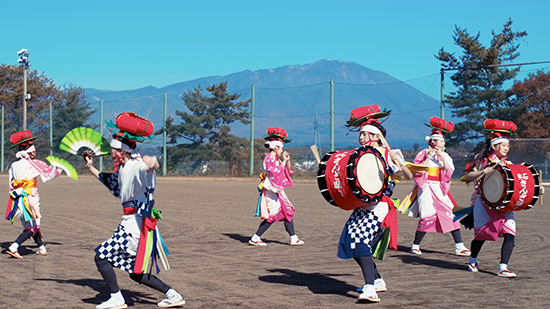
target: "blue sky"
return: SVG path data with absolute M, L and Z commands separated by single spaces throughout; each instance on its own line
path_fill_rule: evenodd
M 450 51 L 458 51 L 453 43 L 452 36 L 455 25 L 481 35 L 481 41 L 485 46 L 489 45 L 492 30 L 499 31 L 508 19 L 512 17 L 514 30 L 528 32 L 520 48 L 521 55 L 516 62 L 550 61 L 550 25 L 547 21 L 550 5 L 547 1 L 460 1 L 163 1 L 0 1 L 0 64 L 17 64 L 17 51 L 23 48 L 29 49 L 32 68 L 44 73 L 59 85 L 70 82 L 82 87 L 116 90 L 135 89 L 151 85 L 159 87 L 207 76 L 224 75 L 245 70 L 267 69 L 287 65 L 302 65 L 324 59 L 352 61 L 374 70 L 378 70 L 415 85 L 415 80 L 427 81 L 417 86 L 421 90 L 439 99 L 439 85 L 433 85 L 433 78 L 425 78 L 439 73 L 440 63 L 432 56 L 442 47 Z M 524 74 L 540 69 L 548 70 L 550 64 L 524 67 Z

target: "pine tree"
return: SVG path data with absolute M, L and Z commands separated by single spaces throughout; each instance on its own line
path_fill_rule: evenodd
M 168 144 L 173 145 L 168 148 L 167 156 L 169 160 L 167 164 L 167 169 L 174 170 L 178 164 L 186 160 L 201 161 L 205 160 L 220 159 L 226 160 L 230 165 L 230 173 L 233 173 L 233 165 L 236 161 L 239 166 L 245 159 L 243 155 L 243 148 L 247 144 L 245 139 L 238 138 L 230 133 L 230 124 L 237 121 L 245 124 L 249 123 L 249 113 L 246 109 L 251 100 L 239 101 L 240 94 L 228 94 L 227 89 L 227 82 L 221 82 L 220 84 L 211 86 L 206 89 L 211 96 L 205 96 L 200 86 L 186 92 L 182 98 L 189 112 L 183 111 L 176 111 L 176 115 L 183 121 L 179 124 L 175 124 L 172 116 L 167 119 L 167 132 Z M 154 134 L 163 134 L 161 129 Z M 186 142 L 180 143 L 181 139 Z
M 465 120 L 457 124 L 449 142 L 450 146 L 470 139 L 484 137 L 479 133 L 483 128 L 483 121 L 488 118 L 496 118 L 506 120 L 513 120 L 517 118 L 521 110 L 510 99 L 511 91 L 503 86 L 505 82 L 511 80 L 517 75 L 519 68 L 497 67 L 500 65 L 510 63 L 519 56 L 517 40 L 527 35 L 526 31 L 518 32 L 512 32 L 512 20 L 508 19 L 500 33 L 492 32 L 492 38 L 489 47 L 484 47 L 480 41 L 480 33 L 474 36 L 469 34 L 466 29 L 462 29 L 456 26 L 453 37 L 455 44 L 462 49 L 462 55 L 458 57 L 442 48 L 435 57 L 442 62 L 442 69 L 455 72 L 451 77 L 453 84 L 458 90 L 445 96 L 445 103 L 451 106 L 452 115 Z

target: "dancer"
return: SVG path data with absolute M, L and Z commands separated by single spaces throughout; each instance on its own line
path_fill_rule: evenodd
M 380 201 L 366 204 L 354 209 L 344 228 L 339 241 L 338 257 L 345 259 L 353 258 L 360 265 L 366 284 L 358 290 L 360 294 L 358 299 L 362 301 L 379 302 L 377 292 L 387 291 L 386 284 L 379 273 L 373 259 L 373 246 L 382 235 L 386 227 L 390 227 L 391 234 L 390 247 L 397 250 L 397 222 L 395 206 L 390 198 L 395 184 L 394 180 L 390 180 L 387 185 L 385 194 Z M 378 119 L 389 116 L 390 112 L 381 111 L 378 105 L 360 107 L 352 111 L 348 126 L 360 127 L 359 142 L 361 146 L 370 146 L 378 150 L 390 167 L 394 177 L 413 178 L 410 170 L 406 167 L 403 159 L 399 157 L 400 151 L 390 149 L 384 144 L 386 131 Z
M 508 151 L 510 150 L 509 135 L 514 134 L 517 128 L 514 122 L 488 119 L 484 123 L 485 130 L 491 133 L 483 148 L 475 157 L 473 162 L 469 163 L 466 167 L 467 174 L 463 179 L 468 182 L 474 181 L 475 185 L 475 191 L 472 197 L 473 207 L 473 224 L 475 236 L 471 244 L 471 254 L 468 267 L 469 271 L 478 272 L 478 255 L 482 247 L 486 240 L 493 241 L 497 241 L 499 236 L 504 238 L 501 250 L 501 257 L 497 276 L 512 278 L 517 275 L 508 269 L 508 265 L 515 243 L 516 226 L 513 211 L 502 211 L 489 208 L 484 202 L 481 195 L 480 186 L 481 178 L 491 172 L 497 164 L 504 165 L 508 165 L 512 163 L 506 160 Z M 497 121 L 499 129 L 492 128 Z M 541 186 L 541 194 L 544 190 Z M 466 218 L 460 221 L 464 222 Z
M 162 244 L 157 243 L 162 240 L 156 228 L 156 219 L 160 218 L 156 209 L 151 208 L 154 204 L 153 195 L 156 184 L 155 172 L 159 167 L 156 157 L 141 156 L 136 151 L 136 142 L 142 142 L 146 139 L 142 136 L 136 135 L 135 131 L 123 131 L 119 122 L 123 113 L 117 117 L 116 127 L 110 122 L 110 129 L 114 132 L 111 144 L 111 154 L 117 168 L 114 174 L 100 173 L 93 165 L 93 158 L 91 152 L 87 151 L 83 153 L 88 170 L 104 184 L 108 187 L 115 196 L 121 199 L 124 213 L 122 221 L 110 238 L 98 246 L 95 250 L 96 254 L 94 259 L 98 270 L 101 274 L 107 285 L 111 294 L 110 299 L 100 304 L 95 308 L 127 308 L 124 298 L 119 288 L 113 266 L 128 272 L 132 280 L 160 291 L 166 294 L 166 298 L 157 304 L 160 308 L 182 306 L 185 302 L 180 294 L 151 273 L 153 265 L 157 252 L 153 249 L 152 253 L 145 253 L 149 247 L 159 248 L 158 253 L 163 256 Z M 145 122 L 152 127 L 150 122 L 131 113 L 136 122 L 133 126 L 123 126 L 138 128 L 141 123 Z M 153 239 L 152 245 L 148 240 Z M 146 265 L 151 264 L 150 268 Z
M 455 243 L 455 254 L 461 256 L 470 256 L 470 251 L 464 245 L 462 241 L 459 222 L 454 222 L 453 208 L 456 204 L 452 198 L 449 191 L 451 183 L 451 177 L 455 169 L 452 158 L 445 152 L 445 135 L 453 130 L 455 126 L 451 123 L 437 117 L 431 117 L 428 127 L 432 128 L 431 135 L 426 137 L 429 147 L 419 152 L 416 156 L 414 162 L 416 164 L 428 166 L 428 172 L 414 174 L 415 186 L 405 201 L 410 200 L 412 196 L 417 196 L 416 200 L 410 208 L 409 216 L 420 218 L 413 243 L 410 252 L 418 255 L 422 254 L 420 247 L 420 243 L 427 232 L 438 233 L 446 233 L 450 231 Z
M 259 210 L 255 213 L 263 219 L 256 232 L 249 241 L 249 244 L 255 246 L 266 246 L 266 243 L 261 240 L 261 236 L 271 226 L 273 222 L 283 221 L 286 230 L 290 236 L 290 245 L 295 246 L 305 244 L 295 235 L 293 220 L 295 209 L 284 192 L 284 188 L 294 186 L 290 177 L 294 172 L 290 160 L 290 154 L 283 150 L 284 144 L 289 142 L 286 130 L 276 127 L 268 129 L 265 137 L 266 141 L 264 146 L 270 150 L 265 156 L 261 178 L 263 178 L 263 182 L 260 186 L 261 192 L 260 199 L 258 204 Z
M 32 132 L 25 130 L 11 135 L 10 140 L 12 144 L 12 148 L 17 147 L 18 151 L 15 156 L 20 159 L 12 164 L 9 171 L 9 184 L 10 198 L 6 215 L 6 219 L 13 221 L 19 214 L 24 230 L 10 246 L 6 252 L 10 255 L 15 258 L 21 259 L 22 257 L 18 251 L 19 246 L 25 241 L 32 237 L 39 248 L 36 254 L 41 255 L 47 255 L 47 250 L 42 240 L 41 225 L 40 200 L 36 185 L 38 175 L 44 183 L 55 178 L 61 173 L 61 169 L 48 166 L 45 162 L 35 159 L 36 155 L 36 150 L 33 141 L 38 137 L 33 137 Z

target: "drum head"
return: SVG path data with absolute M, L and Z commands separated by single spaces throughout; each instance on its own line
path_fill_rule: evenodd
M 497 203 L 503 196 L 503 192 L 505 189 L 504 180 L 502 174 L 497 170 L 493 170 L 483 178 L 483 194 L 486 200 L 491 203 Z
M 364 153 L 359 159 L 357 163 L 357 179 L 361 188 L 365 191 L 370 194 L 376 194 L 382 190 L 384 186 L 385 182 L 384 166 L 380 160 L 375 154 L 371 153 Z

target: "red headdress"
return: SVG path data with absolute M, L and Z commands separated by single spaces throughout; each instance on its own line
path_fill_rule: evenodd
M 292 140 L 288 139 L 287 140 L 288 134 L 285 129 L 276 127 L 271 127 L 267 129 L 266 134 L 263 138 L 268 141 L 272 141 L 277 140 L 286 143 L 288 143 Z
M 32 140 L 36 139 L 38 137 L 33 137 L 32 132 L 27 130 L 17 132 L 11 135 L 10 137 L 10 141 L 12 145 L 11 148 L 13 148 L 17 146 L 25 143 L 31 145 L 33 144 Z
M 515 123 L 511 121 L 500 120 L 496 119 L 488 119 L 484 121 L 484 131 L 487 133 L 491 133 L 490 139 L 502 137 L 507 137 L 511 135 L 516 135 L 517 127 Z
M 454 125 L 451 121 L 446 121 L 443 119 L 435 116 L 430 119 L 429 124 L 424 124 L 427 126 L 431 128 L 432 128 L 430 136 L 426 136 L 425 139 L 428 141 L 432 139 L 444 139 L 445 135 L 448 133 L 452 132 L 454 129 Z
M 117 137 L 124 138 L 133 143 L 140 142 L 145 143 L 152 142 L 152 138 L 150 136 L 153 132 L 153 124 L 148 120 L 138 116 L 135 113 L 125 112 L 117 116 L 114 124 L 111 119 L 107 124 L 110 131 Z
M 346 127 L 355 127 L 355 128 L 364 126 L 364 125 L 372 123 L 374 119 L 379 123 L 384 122 L 377 119 L 388 117 L 390 114 L 392 110 L 388 111 L 385 109 L 381 111 L 380 107 L 377 105 L 371 105 L 367 106 L 363 106 L 358 108 L 353 109 L 350 114 L 351 114 L 349 119 L 346 123 Z

